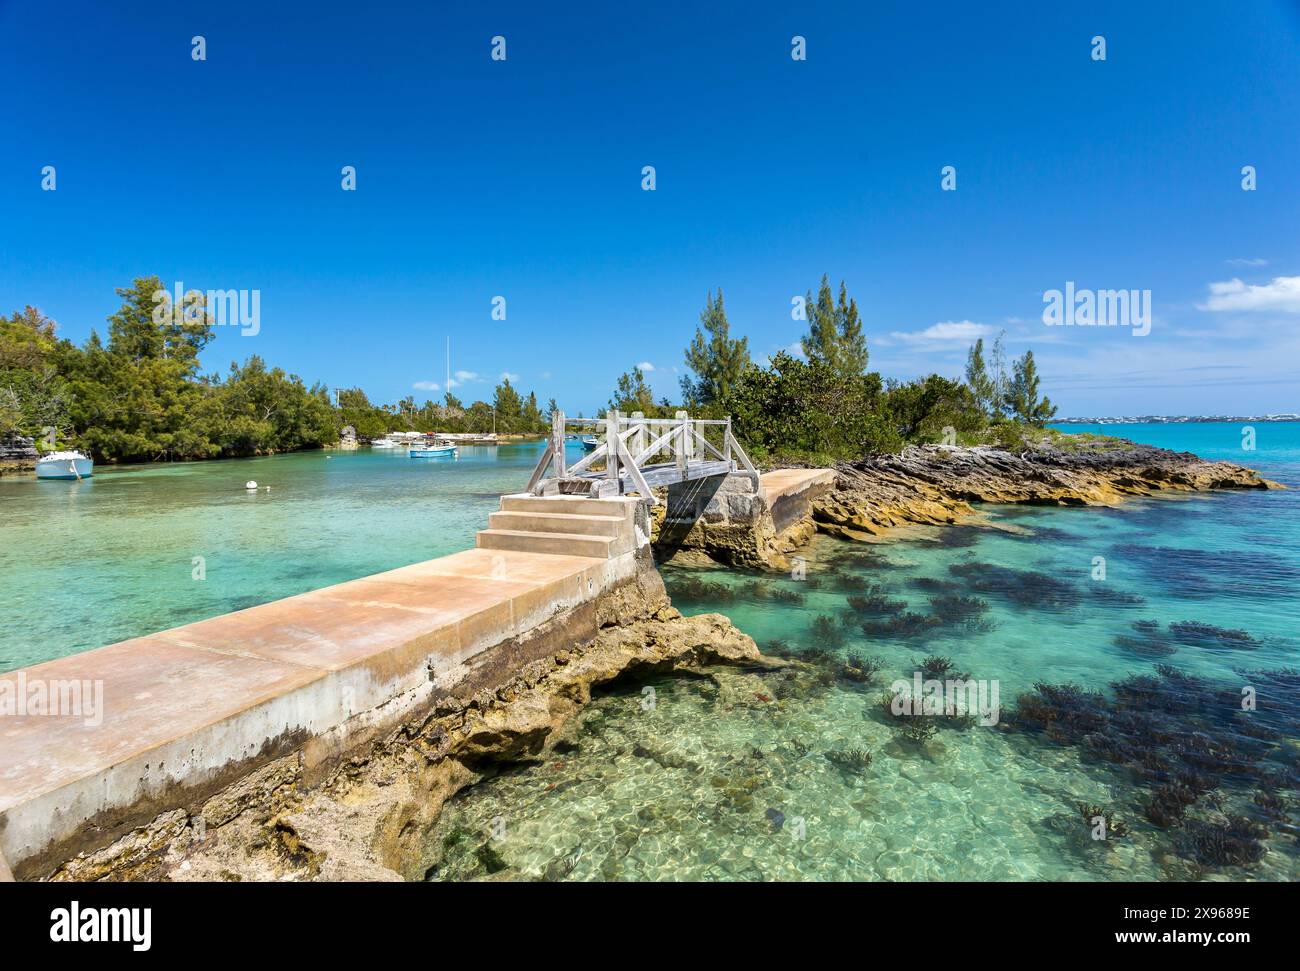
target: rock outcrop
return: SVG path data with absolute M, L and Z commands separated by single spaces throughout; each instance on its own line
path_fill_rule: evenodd
M 57 880 L 394 880 L 423 878 L 435 851 L 427 837 L 446 801 L 502 764 L 542 758 L 570 720 L 589 702 L 593 688 L 624 676 L 679 671 L 707 673 L 709 666 L 780 667 L 786 662 L 763 657 L 753 641 L 718 613 L 685 618 L 671 604 L 656 570 L 643 571 L 596 601 L 596 635 L 583 643 L 565 637 L 567 617 L 552 619 L 551 642 L 564 646 L 527 664 L 508 680 L 488 688 L 470 681 L 441 695 L 426 716 L 405 725 L 338 768 L 327 782 L 313 788 L 304 780 L 300 752 L 272 764 L 223 791 L 193 812 L 174 809 L 96 853 L 70 860 L 51 877 Z
M 687 561 L 692 557 L 750 569 L 763 569 L 784 572 L 791 568 L 790 554 L 805 546 L 817 530 L 812 519 L 812 500 L 829 489 L 834 476 L 827 470 L 809 475 L 803 470 L 770 473 L 757 481 L 742 472 L 690 481 L 656 493 L 661 502 L 652 511 L 652 533 L 655 557 L 658 562 Z
M 1067 451 L 1049 447 L 1027 448 L 1017 454 L 993 447 L 910 446 L 897 455 L 878 455 L 837 466 L 836 488 L 813 501 L 813 516 L 820 532 L 846 539 L 868 539 L 902 526 L 952 524 L 978 516 L 971 503 L 1024 503 L 1054 505 L 1115 505 L 1129 498 L 1168 492 L 1240 488 L 1256 489 L 1283 488 L 1254 471 L 1231 463 L 1206 461 L 1190 453 L 1179 453 L 1144 445 L 1129 445 Z

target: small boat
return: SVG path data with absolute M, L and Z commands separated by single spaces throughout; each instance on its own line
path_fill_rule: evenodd
M 600 444 L 597 438 L 593 436 L 587 436 L 581 439 L 581 441 L 583 446 L 586 451 L 594 451 Z
M 79 451 L 58 451 L 41 456 L 36 462 L 35 467 L 36 478 L 43 479 L 79 480 L 93 476 L 93 460 Z
M 433 444 L 413 446 L 408 449 L 408 457 L 424 457 L 457 456 L 458 447 L 454 444 Z
M 371 441 L 371 448 L 391 449 L 400 447 L 400 443 L 389 438 L 385 437 Z

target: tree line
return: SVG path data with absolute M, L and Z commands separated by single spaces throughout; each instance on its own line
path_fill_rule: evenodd
M 496 387 L 493 401 L 464 404 L 448 391 L 440 406 L 428 401 L 417 407 L 411 397 L 392 405 L 373 405 L 360 389 L 341 389 L 334 400 L 323 383 L 310 384 L 254 355 L 222 374 L 201 374 L 199 355 L 214 337 L 214 324 L 202 293 L 188 294 L 184 313 L 172 313 L 169 298 L 153 299 L 165 289 L 157 276 L 134 279 L 131 286 L 115 290 L 123 305 L 108 318 L 107 342 L 94 330 L 82 346 L 57 336 L 55 322 L 30 305 L 0 320 L 0 439 L 16 436 L 36 438 L 42 447 L 79 447 L 103 461 L 156 461 L 254 455 L 322 447 L 339 441 L 343 429 L 350 425 L 362 439 L 400 430 L 487 432 L 494 428 L 503 433 L 544 431 L 549 424 L 532 393 L 523 398 L 507 379 Z
M 824 275 L 815 297 L 810 291 L 804 301 L 808 329 L 800 343 L 802 357 L 782 350 L 763 365 L 752 359 L 746 337 L 732 337 L 721 290 L 709 294 L 694 336 L 684 353 L 687 374 L 680 380 L 681 404 L 663 398 L 656 402 L 639 368 L 621 375 L 607 407 L 667 418 L 681 407 L 700 417 L 732 416 L 734 431 L 752 453 L 767 458 L 834 460 L 856 458 L 871 452 L 897 451 L 907 444 L 927 442 L 1016 444 L 1053 417 L 1057 409 L 1039 393 L 1039 379 L 1032 350 L 1008 364 L 1001 335 L 996 340 L 986 363 L 982 338 L 970 348 L 964 378 L 948 378 L 935 374 L 908 381 L 887 379 L 868 369 L 869 351 L 858 307 L 842 281 L 836 295 Z

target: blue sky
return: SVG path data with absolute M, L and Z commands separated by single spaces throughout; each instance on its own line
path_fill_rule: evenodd
M 847 282 L 863 313 L 874 367 L 888 376 L 959 372 L 971 336 L 1006 330 L 1010 350 L 1035 349 L 1047 392 L 1067 414 L 1300 411 L 1300 2 L 1183 3 L 584 4 L 30 3 L 0 0 L 0 309 L 36 304 L 80 341 L 117 306 L 113 288 L 152 272 L 188 287 L 261 290 L 260 333 L 251 338 L 225 327 L 203 358 L 209 370 L 256 353 L 310 380 L 364 388 L 376 400 L 440 398 L 447 336 L 464 397 L 488 396 L 502 372 L 573 413 L 601 406 L 620 372 L 642 362 L 657 393 L 675 396 L 682 355 L 709 290 L 722 286 L 733 328 L 762 357 L 799 339 L 790 301 L 827 274 Z M 1146 338 L 1122 328 L 1046 328 L 1042 294 L 1069 281 L 1084 289 L 1151 289 L 1155 322 Z M 357 192 L 341 191 L 342 166 L 357 166 Z M 957 168 L 957 191 L 940 191 L 940 169 Z M 207 61 L 191 60 L 191 36 L 206 37 Z M 1258 189 L 1241 190 L 1242 166 L 1256 166 Z M 657 190 L 642 191 L 642 165 L 656 166 Z M 57 168 L 57 191 L 41 191 L 44 165 Z M 791 60 L 792 36 L 807 38 L 807 60 Z M 492 36 L 506 37 L 506 61 L 490 59 Z M 1093 36 L 1106 37 L 1106 61 L 1091 59 Z M 496 295 L 506 297 L 506 321 L 490 319 Z

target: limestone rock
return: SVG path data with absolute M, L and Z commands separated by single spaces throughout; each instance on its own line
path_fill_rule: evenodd
M 1251 470 L 1231 463 L 1206 461 L 1194 455 L 1129 443 L 1124 447 L 1100 451 L 1065 451 L 1050 447 L 1029 448 L 1016 454 L 992 447 L 910 446 L 897 455 L 877 455 L 837 466 L 837 488 L 813 501 L 815 520 L 820 531 L 845 539 L 869 539 L 903 526 L 952 524 L 978 516 L 971 503 L 1026 503 L 1060 505 L 1115 505 L 1133 496 L 1146 496 L 1169 491 L 1199 491 L 1230 488 L 1283 488 Z

